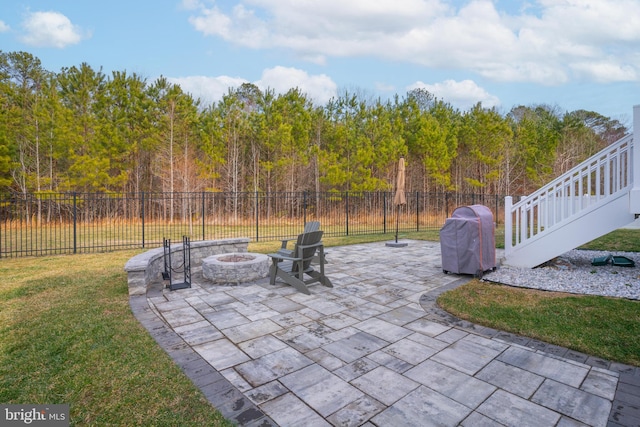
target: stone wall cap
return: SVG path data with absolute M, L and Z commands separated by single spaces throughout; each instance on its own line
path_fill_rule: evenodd
M 124 269 L 127 272 L 132 272 L 144 270 L 148 267 L 151 262 L 164 255 L 164 251 L 163 247 L 151 249 L 141 254 L 135 255 L 126 262 Z M 250 242 L 250 238 L 231 238 L 227 239 L 219 239 L 190 242 L 191 248 L 196 248 L 234 244 L 247 244 Z M 171 244 L 171 251 L 173 252 L 182 249 L 182 243 Z

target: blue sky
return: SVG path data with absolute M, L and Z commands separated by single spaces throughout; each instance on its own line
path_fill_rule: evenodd
M 375 98 L 389 98 L 420 86 L 464 111 L 477 102 L 505 113 L 517 105 L 551 105 L 563 112 L 581 109 L 596 111 L 631 126 L 632 107 L 640 102 L 640 0 L 231 0 L 112 0 L 105 2 L 70 0 L 12 0 L 0 4 L 0 51 L 27 51 L 40 59 L 47 70 L 56 71 L 85 62 L 109 75 L 113 70 L 139 74 L 150 82 L 163 75 L 206 102 L 216 102 L 229 88 L 248 82 L 281 92 L 298 86 L 320 105 L 346 90 Z

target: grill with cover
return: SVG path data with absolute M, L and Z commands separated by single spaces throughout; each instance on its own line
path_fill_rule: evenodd
M 494 223 L 492 212 L 488 207 L 482 205 L 461 206 L 454 210 L 452 217 L 447 219 L 440 231 L 440 236 L 442 263 L 444 273 L 471 274 L 481 278 L 485 271 L 495 270 L 496 265 Z

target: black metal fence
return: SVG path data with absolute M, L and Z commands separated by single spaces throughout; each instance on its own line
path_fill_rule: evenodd
M 392 192 L 304 192 L 282 193 L 248 192 L 236 193 L 200 192 L 196 193 L 137 193 L 119 194 L 83 193 L 0 194 L 0 257 L 13 257 L 110 251 L 124 249 L 160 247 L 164 237 L 177 241 L 186 236 L 195 241 L 237 237 L 247 237 L 257 241 L 269 241 L 294 237 L 303 229 L 304 223 L 310 220 L 320 220 L 326 237 L 386 233 L 421 231 L 440 228 L 457 206 L 482 204 L 492 209 L 496 222 L 503 218 L 504 197 L 473 194 L 406 192 L 406 205 L 394 206 Z

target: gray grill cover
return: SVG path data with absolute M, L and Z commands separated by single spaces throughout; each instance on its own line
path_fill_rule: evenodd
M 492 211 L 484 205 L 461 206 L 454 210 L 452 217 L 447 219 L 440 231 L 440 237 L 442 261 L 442 267 L 444 272 L 482 276 L 482 272 L 496 268 L 494 224 Z

